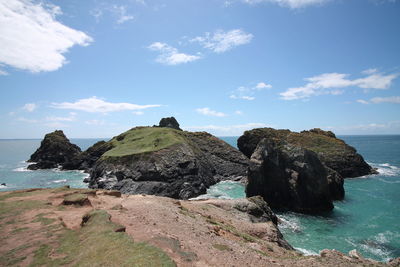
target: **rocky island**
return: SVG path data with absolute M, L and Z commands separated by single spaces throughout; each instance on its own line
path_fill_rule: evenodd
M 336 137 L 332 132 L 315 129 L 298 133 L 287 130 L 278 130 L 270 128 L 260 128 L 245 132 L 238 140 L 238 149 L 251 159 L 246 190 L 247 196 L 261 195 L 273 208 L 293 210 L 299 212 L 314 213 L 333 209 L 332 200 L 342 200 L 345 194 L 343 186 L 343 178 L 354 177 L 376 173 L 376 171 L 368 165 L 355 149 Z

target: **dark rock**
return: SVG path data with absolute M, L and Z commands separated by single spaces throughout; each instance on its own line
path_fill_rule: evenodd
M 61 165 L 67 164 L 81 152 L 80 148 L 69 141 L 61 130 L 58 130 L 54 132 L 47 134 L 41 143 L 40 147 L 32 154 L 28 162 L 35 162 L 34 164 L 30 164 L 27 168 L 32 170 L 43 169 L 55 168 Z
M 159 123 L 159 127 L 165 127 L 172 128 L 177 130 L 181 130 L 177 121 L 174 117 L 169 117 L 165 118 L 162 118 Z
M 292 132 L 288 130 L 277 130 L 270 128 L 260 128 L 247 131 L 238 139 L 238 147 L 247 157 L 251 157 L 251 155 L 257 146 L 259 141 L 264 138 L 271 139 L 284 140 L 291 144 L 313 151 L 318 154 L 318 156 L 326 166 L 339 173 L 342 177 L 347 178 L 357 177 L 377 173 L 374 169 L 366 163 L 361 155 L 357 153 L 356 149 L 346 144 L 343 140 L 336 138 L 332 132 L 322 130 L 317 128 L 309 131 L 304 131 L 300 133 Z
M 64 163 L 62 166 L 63 169 L 68 170 L 78 170 L 76 169 L 85 170 L 89 170 L 102 155 L 109 150 L 112 149 L 112 144 L 104 141 L 99 141 L 90 147 L 85 151 L 79 154 L 78 154 L 68 162 Z
M 76 194 L 71 194 L 64 197 L 64 199 L 62 203 L 64 205 L 69 205 L 86 206 L 90 206 L 91 204 L 89 199 L 88 198 L 87 194 L 83 194 L 75 193 Z
M 249 160 L 240 152 L 221 140 L 207 133 L 195 133 L 180 131 L 174 129 L 157 127 L 137 127 L 108 141 L 114 148 L 105 153 L 95 164 L 91 170 L 89 187 L 94 188 L 114 189 L 126 194 L 150 194 L 182 199 L 188 199 L 205 193 L 207 188 L 219 181 L 241 179 L 246 177 Z
M 6 186 L 6 183 L 1 183 L 2 186 Z
M 248 197 L 259 195 L 263 197 L 270 206 L 277 209 L 288 210 L 305 213 L 315 213 L 332 210 L 333 206 L 329 188 L 326 169 L 314 152 L 288 143 L 284 141 L 279 141 L 271 139 L 262 139 L 255 150 L 251 157 L 251 163 L 248 175 L 248 184 L 246 188 L 246 193 Z

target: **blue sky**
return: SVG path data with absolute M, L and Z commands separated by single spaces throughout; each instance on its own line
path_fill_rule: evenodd
M 123 0 L 113 1 L 91 0 L 82 1 L 76 0 L 38 1 L 30 0 L 0 0 L 0 89 L 2 94 L 0 108 L 1 138 L 41 138 L 45 133 L 62 128 L 69 137 L 111 137 L 135 126 L 157 124 L 162 117 L 175 116 L 183 128 L 192 131 L 207 131 L 219 136 L 239 135 L 245 130 L 257 127 L 285 128 L 297 131 L 318 127 L 340 134 L 400 134 L 400 1 L 392 0 L 167 0 Z

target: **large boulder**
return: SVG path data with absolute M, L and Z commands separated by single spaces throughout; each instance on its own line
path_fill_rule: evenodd
M 246 189 L 246 193 L 248 197 L 261 195 L 272 208 L 307 213 L 315 213 L 333 210 L 333 205 L 328 182 L 326 169 L 317 156 L 313 151 L 290 144 L 283 140 L 268 139 L 264 138 L 258 144 L 251 156 L 251 162 L 248 175 L 248 183 Z
M 249 161 L 242 153 L 221 140 L 207 133 L 202 132 L 196 133 L 182 131 L 170 128 L 158 127 L 137 127 L 111 139 L 108 143 L 112 148 L 103 154 L 96 162 L 90 172 L 89 187 L 94 188 L 116 189 L 123 193 L 134 194 L 140 193 L 158 195 L 183 199 L 191 198 L 204 193 L 208 187 L 222 180 L 242 180 L 246 177 Z
M 321 160 L 326 166 L 339 173 L 342 177 L 347 178 L 357 177 L 370 174 L 377 173 L 374 169 L 366 163 L 361 155 L 357 153 L 356 149 L 346 144 L 343 140 L 339 139 L 330 131 L 324 131 L 317 128 L 299 133 L 288 130 L 278 130 L 270 128 L 259 128 L 245 132 L 238 140 L 238 148 L 249 158 L 257 146 L 259 141 L 264 138 L 285 140 L 289 143 L 315 152 Z
M 165 127 L 172 128 L 177 130 L 181 130 L 177 121 L 174 117 L 169 117 L 165 118 L 162 118 L 159 123 L 159 127 Z
M 247 131 L 238 139 L 238 147 L 247 157 L 251 156 L 262 139 L 284 141 L 291 145 L 309 150 L 315 152 L 322 163 L 325 167 L 332 199 L 337 200 L 343 199 L 345 194 L 343 186 L 343 179 L 348 178 L 361 176 L 376 173 L 374 169 L 366 163 L 361 155 L 357 153 L 356 149 L 346 144 L 343 140 L 339 139 L 330 131 L 324 131 L 317 128 L 299 133 L 286 130 L 278 130 L 270 128 L 260 128 Z
M 28 169 L 34 170 L 39 169 L 43 169 L 56 168 L 65 164 L 67 164 L 78 155 L 81 153 L 81 149 L 77 145 L 71 144 L 65 135 L 62 130 L 57 130 L 53 132 L 45 135 L 44 139 L 42 141 L 40 146 L 31 156 L 28 162 L 34 162 L 34 164 L 29 165 Z

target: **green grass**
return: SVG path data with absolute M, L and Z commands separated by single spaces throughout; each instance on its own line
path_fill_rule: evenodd
M 56 221 L 56 219 L 44 217 L 44 216 L 48 214 L 46 213 L 41 213 L 35 216 L 36 218 L 31 222 L 39 222 L 43 225 L 47 225 L 51 224 Z
M 102 155 L 102 159 L 105 159 L 115 157 L 121 157 L 157 151 L 164 149 L 177 144 L 184 143 L 185 139 L 181 133 L 177 130 L 169 128 L 153 127 L 138 127 L 130 130 L 114 138 L 110 141 L 113 147 L 113 148 Z
M 86 194 L 74 193 L 76 194 L 71 194 L 64 197 L 63 204 L 68 205 L 83 205 L 87 203 L 89 203 L 88 197 Z
M 222 251 L 228 251 L 232 250 L 229 246 L 222 244 L 213 244 L 212 246 L 216 249 Z
M 17 256 L 16 254 L 30 247 L 30 245 L 26 244 L 24 244 L 5 253 L 1 255 L 0 256 L 0 266 L 10 266 L 18 264 L 26 258 L 26 256 Z
M 114 231 L 118 226 L 110 221 L 110 216 L 106 211 L 100 210 L 95 210 L 86 215 L 83 226 L 79 231 L 64 229 L 57 239 L 59 244 L 54 253 L 60 257 L 51 257 L 50 254 L 52 246 L 49 244 L 44 244 L 35 251 L 34 260 L 31 266 L 58 266 L 62 265 L 85 266 L 175 266 L 174 262 L 161 250 L 145 243 L 134 242 L 129 236 L 124 233 Z

